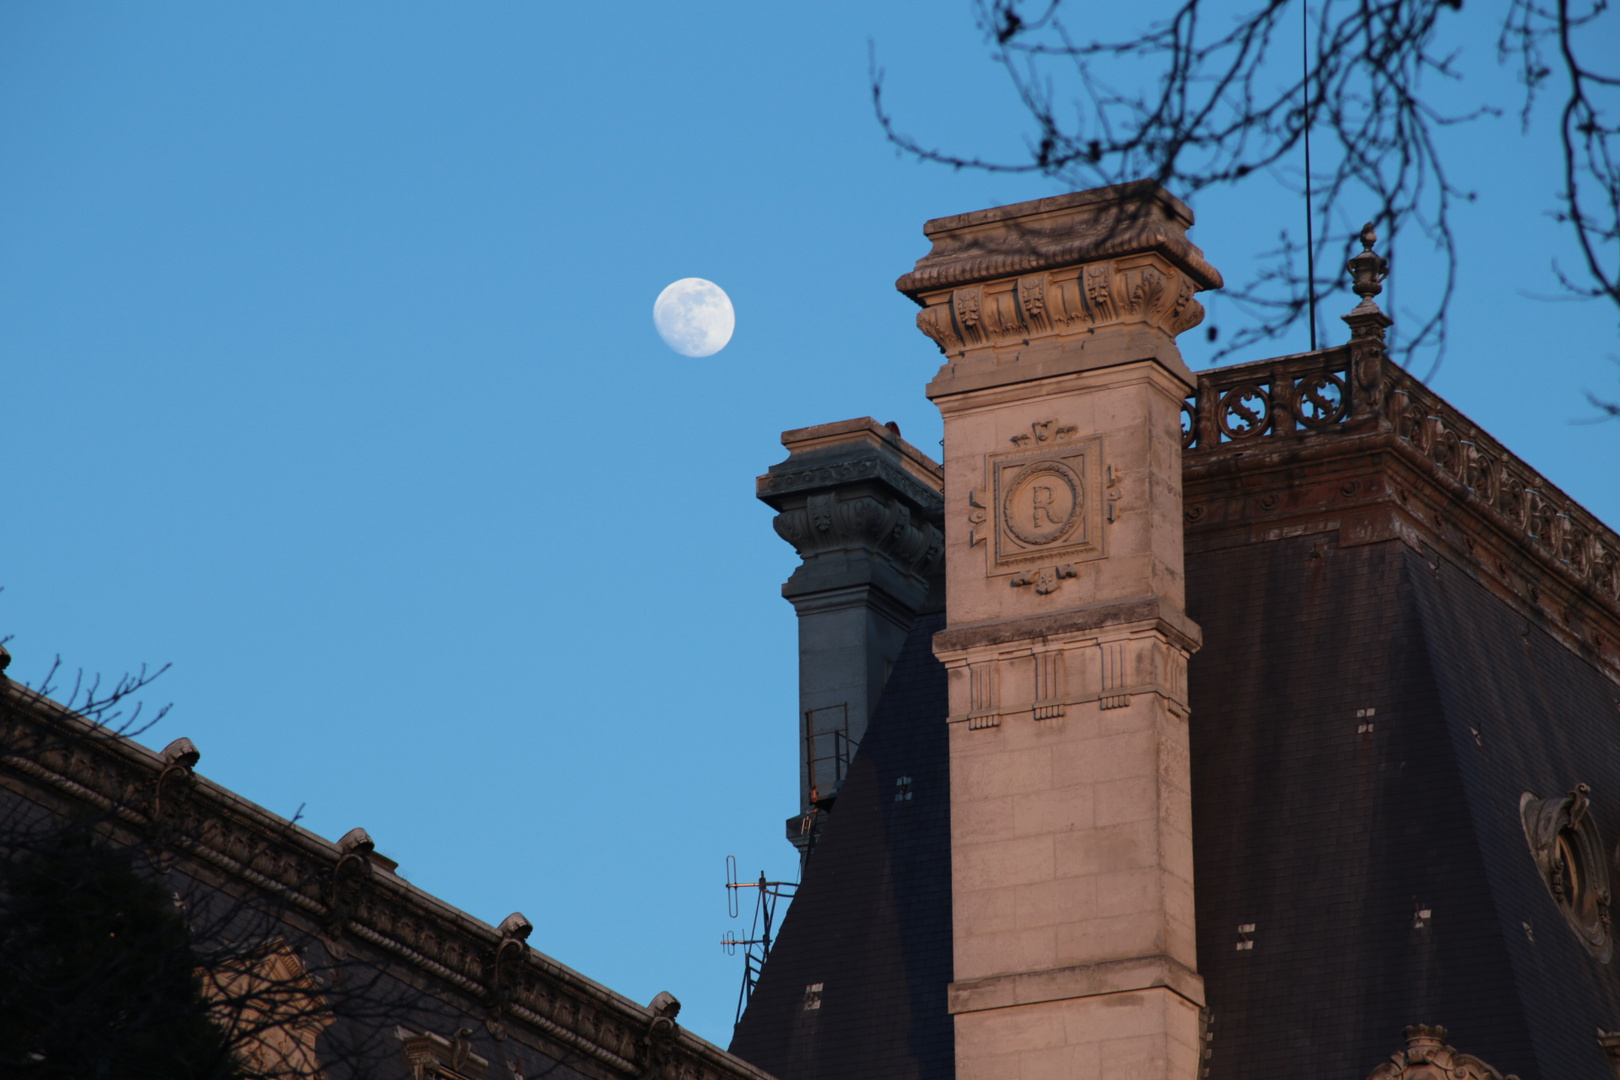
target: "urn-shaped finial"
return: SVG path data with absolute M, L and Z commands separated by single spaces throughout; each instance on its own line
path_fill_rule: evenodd
M 1382 283 L 1388 275 L 1388 261 L 1372 249 L 1378 238 L 1373 223 L 1367 222 L 1358 235 L 1364 249 L 1348 261 L 1347 268 L 1353 276 L 1352 290 L 1362 299 L 1359 307 L 1376 307 L 1371 298 L 1382 292 Z

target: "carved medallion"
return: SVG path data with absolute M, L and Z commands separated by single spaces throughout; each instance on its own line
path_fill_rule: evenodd
M 1002 510 L 1004 526 L 1020 543 L 1032 547 L 1060 542 L 1084 525 L 1083 480 L 1067 463 L 1059 460 L 1041 460 L 1019 467 L 1006 482 Z
M 1531 854 L 1548 889 L 1580 941 L 1597 958 L 1606 963 L 1611 957 L 1610 912 L 1611 897 L 1607 857 L 1590 808 L 1587 785 L 1579 784 L 1565 796 L 1542 799 L 1527 791 L 1520 798 L 1520 813 Z
M 1038 584 L 1032 564 L 1060 565 L 1103 556 L 1104 493 L 1099 438 L 1077 439 L 1073 428 L 1046 421 L 1031 424 L 1031 434 L 1013 437 L 1014 450 L 987 457 L 988 498 L 970 493 L 970 516 L 975 524 L 971 542 L 988 531 L 995 541 L 990 556 L 992 574 L 1026 570 L 1014 584 Z M 985 531 L 976 516 L 987 511 L 994 516 L 993 527 Z M 1053 570 L 1051 583 L 1041 579 L 1039 592 L 1051 591 L 1059 574 Z M 1065 576 L 1074 576 L 1074 570 L 1064 565 Z

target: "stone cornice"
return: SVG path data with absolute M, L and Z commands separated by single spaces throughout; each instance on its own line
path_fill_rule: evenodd
M 952 983 L 948 989 L 948 1011 L 955 1014 L 1027 1004 L 1126 992 L 1160 986 L 1169 988 L 1200 1008 L 1205 1004 L 1203 979 L 1199 974 L 1169 955 L 1155 955 L 1062 968 L 992 976 Z
M 898 431 L 865 417 L 783 432 L 782 441 L 790 456 L 756 479 L 756 497 L 780 511 L 786 498 L 868 481 L 884 484 L 926 517 L 938 517 L 943 504 L 943 468 L 898 435 Z
M 784 496 L 806 494 L 853 484 L 863 481 L 874 481 L 887 486 L 920 510 L 940 514 L 943 502 L 941 493 L 918 482 L 908 473 L 889 462 L 877 457 L 866 457 L 798 468 L 782 468 L 789 463 L 785 462 L 756 479 L 757 498 L 773 505 Z
M 952 654 L 985 647 L 1080 634 L 1102 629 L 1116 630 L 1126 626 L 1150 627 L 1162 633 L 1178 647 L 1194 653 L 1202 645 L 1201 630 L 1185 613 L 1167 604 L 1158 596 L 1143 596 L 1133 599 L 1094 605 L 1030 617 L 954 627 L 936 633 L 933 642 L 935 654 L 945 660 Z
M 1192 382 L 1175 344 L 1176 335 L 1198 324 L 1205 314 L 1194 293 L 1221 285 L 1220 275 L 1184 235 L 1193 218 L 1188 208 L 1152 182 L 1136 182 L 935 220 L 924 227 L 934 246 L 896 286 L 921 306 L 916 325 L 948 359 L 928 388 L 931 399 L 1148 359 L 1160 362 L 1190 386 Z
M 1222 276 L 1184 235 L 1193 220 L 1190 208 L 1152 181 L 1143 180 L 935 219 L 924 224 L 924 232 L 933 242 L 933 249 L 895 283 L 898 290 L 922 305 L 924 293 L 977 282 L 1159 250 L 1203 289 L 1222 286 Z
M 188 770 L 185 784 L 161 787 L 160 780 L 174 763 L 127 738 L 113 735 L 27 688 L 0 675 L 1 769 L 26 782 L 110 814 L 109 825 L 148 833 L 160 827 L 175 853 L 208 865 L 231 881 L 271 896 L 288 919 L 303 919 L 314 934 L 364 943 L 394 958 L 439 992 L 464 999 L 468 1012 L 484 1011 L 509 1027 L 528 1028 L 538 1040 L 578 1052 L 589 1072 L 604 1077 L 678 1076 L 686 1080 L 770 1080 L 769 1075 L 535 950 L 517 939 L 447 904 L 388 871 L 385 862 L 366 861 L 359 886 L 339 898 L 338 865 L 352 853 Z M 498 958 L 518 954 L 516 962 L 503 970 Z

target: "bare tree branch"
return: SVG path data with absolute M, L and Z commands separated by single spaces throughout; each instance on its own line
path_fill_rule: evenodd
M 1409 367 L 1421 355 L 1431 377 L 1442 359 L 1459 262 L 1451 212 L 1458 201 L 1475 197 L 1450 175 L 1437 140 L 1441 130 L 1496 113 L 1489 107 L 1454 113 L 1436 106 L 1435 84 L 1459 80 L 1456 56 L 1440 45 L 1461 0 L 1321 0 L 1302 11 L 1285 0 L 1267 0 L 1233 17 L 1209 0 L 1179 0 L 1171 16 L 1121 40 L 1092 39 L 1072 32 L 1063 0 L 976 0 L 977 23 L 1034 128 L 1021 160 L 999 160 L 926 145 L 902 131 L 884 101 L 884 75 L 872 58 L 871 89 L 877 119 L 893 144 L 919 159 L 959 168 L 1044 175 L 1077 188 L 1149 177 L 1185 196 L 1243 182 L 1261 171 L 1303 196 L 1309 180 L 1312 248 L 1286 230 L 1262 256 L 1261 270 L 1225 294 L 1253 319 L 1216 352 L 1215 358 L 1289 332 L 1341 281 L 1338 267 L 1354 250 L 1355 234 L 1369 217 L 1385 237 L 1392 261 L 1404 237 L 1433 246 L 1447 268 L 1433 295 L 1407 317 L 1392 351 Z M 1582 275 L 1554 269 L 1564 286 L 1579 296 L 1619 299 L 1620 175 L 1613 104 L 1620 76 L 1593 66 L 1611 57 L 1581 58 L 1577 38 L 1608 10 L 1601 0 L 1511 0 L 1498 44 L 1501 60 L 1517 59 L 1527 93 L 1522 118 L 1528 123 L 1535 96 L 1559 72 L 1569 85 L 1562 116 L 1564 186 L 1556 216 L 1573 227 L 1585 264 Z M 1308 132 L 1312 134 L 1312 173 L 1294 165 Z M 1309 51 L 1301 71 L 1302 22 L 1309 25 Z

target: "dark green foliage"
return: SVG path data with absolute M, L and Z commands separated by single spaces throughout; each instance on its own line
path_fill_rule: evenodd
M 210 1018 L 183 914 L 174 895 L 150 874 L 142 874 L 132 853 L 107 845 L 84 829 L 60 826 L 42 831 L 35 842 L 19 844 L 17 835 L 9 836 L 0 869 L 0 1076 L 24 1080 L 235 1080 L 239 1077 L 227 1033 Z

